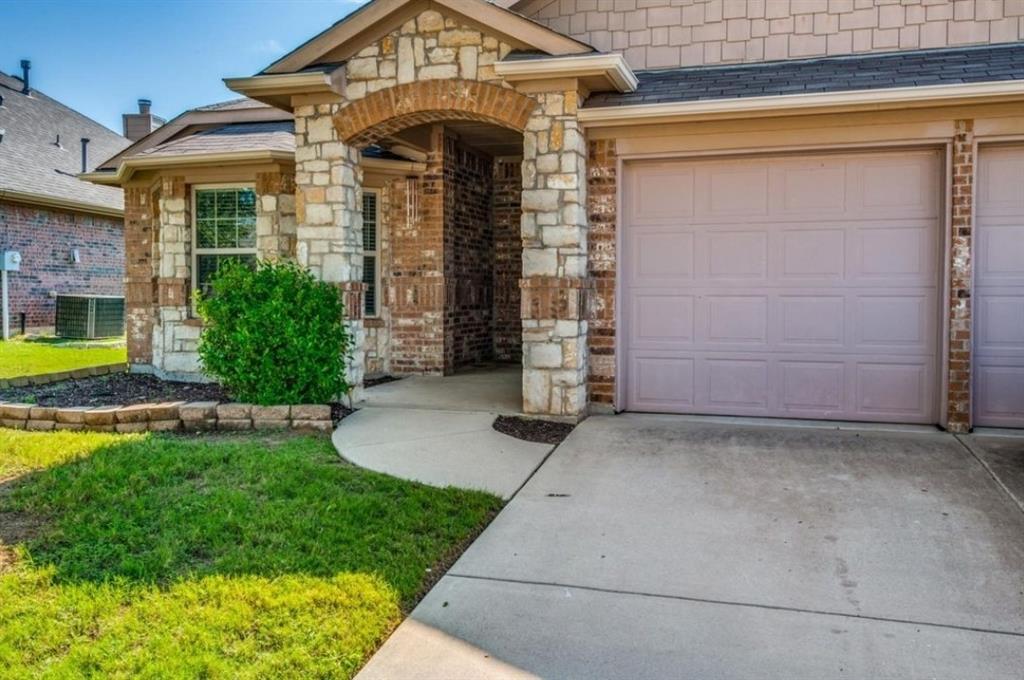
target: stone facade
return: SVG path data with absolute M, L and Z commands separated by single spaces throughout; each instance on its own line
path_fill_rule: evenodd
M 1024 2 L 1018 0 L 790 0 L 538 0 L 521 4 L 519 11 L 553 29 L 595 46 L 599 50 L 621 52 L 635 70 L 723 63 L 752 62 L 885 51 L 947 47 L 1017 41 L 1024 38 Z
M 578 417 L 587 404 L 585 291 L 587 287 L 586 148 L 577 117 L 578 91 L 561 85 L 523 95 L 496 76 L 492 65 L 511 50 L 509 44 L 429 9 L 356 54 L 346 65 L 346 88 L 340 102 L 296 106 L 298 249 L 300 261 L 326 280 L 357 281 L 361 276 L 358 221 L 360 177 L 355 150 L 409 127 L 434 124 L 427 170 L 418 181 L 415 216 L 405 224 L 391 223 L 391 275 L 387 295 L 390 317 L 388 363 L 393 371 L 446 372 L 463 363 L 452 332 L 468 320 L 482 328 L 485 314 L 446 315 L 446 303 L 464 307 L 466 300 L 485 297 L 487 282 L 481 280 L 472 293 L 456 280 L 458 269 L 453 245 L 445 234 L 458 226 L 456 217 L 445 205 L 444 121 L 477 120 L 523 132 L 521 223 L 522 254 L 521 311 L 523 318 L 524 410 L 529 413 Z M 315 253 L 339 253 L 345 256 L 342 266 L 325 269 Z M 467 361 L 481 358 L 481 343 L 474 349 L 463 348 Z M 333 115 L 334 131 L 325 131 L 322 120 Z M 428 359 L 437 356 L 440 329 L 441 361 Z M 475 300 L 470 306 L 491 309 Z
M 10 290 L 9 294 L 11 333 L 19 333 L 22 314 L 28 331 L 50 330 L 54 329 L 56 302 L 51 293 L 72 294 L 122 295 L 125 264 L 123 222 L 119 219 L 25 204 L 0 201 L 0 251 L 11 250 L 20 252 L 22 256 L 21 271 L 9 273 Z M 80 262 L 72 262 L 71 250 L 79 250 Z
M 192 315 L 192 253 L 191 184 L 185 175 L 167 174 L 146 185 L 126 187 L 125 194 L 126 248 L 126 329 L 129 363 L 137 370 L 187 380 L 203 380 L 197 349 L 202 324 Z M 254 174 L 257 203 L 257 256 L 264 260 L 294 257 L 296 244 L 294 179 L 291 172 L 283 171 Z
M 952 152 L 952 194 L 949 319 L 949 346 L 947 428 L 954 432 L 966 432 L 970 430 L 971 414 L 972 253 L 975 175 L 974 120 L 957 120 Z

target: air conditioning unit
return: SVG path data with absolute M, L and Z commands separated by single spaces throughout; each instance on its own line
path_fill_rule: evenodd
M 123 335 L 125 325 L 124 298 L 119 296 L 79 295 L 60 295 L 56 296 L 56 333 L 57 337 L 85 339 L 111 337 Z

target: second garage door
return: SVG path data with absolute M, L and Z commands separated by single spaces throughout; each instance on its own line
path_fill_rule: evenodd
M 622 314 L 627 410 L 929 423 L 936 422 L 941 161 L 938 151 L 916 150 L 899 152 L 628 163 L 625 168 L 623 202 Z

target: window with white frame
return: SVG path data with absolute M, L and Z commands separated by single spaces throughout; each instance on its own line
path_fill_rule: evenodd
M 256 244 L 256 196 L 253 186 L 195 186 L 193 192 L 193 246 L 192 277 L 193 289 L 205 295 L 209 292 L 210 281 L 220 266 L 227 261 L 237 261 L 255 265 L 257 257 Z
M 362 205 L 363 253 L 363 282 L 366 286 L 364 300 L 364 316 L 373 317 L 379 315 L 378 302 L 379 280 L 380 273 L 379 268 L 379 197 L 377 192 L 364 189 Z

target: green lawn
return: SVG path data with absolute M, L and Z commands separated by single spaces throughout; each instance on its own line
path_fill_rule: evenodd
M 100 343 L 89 343 L 85 347 L 81 341 L 65 341 L 52 338 L 23 340 L 15 339 L 0 342 L 0 379 L 74 370 L 81 368 L 128 361 L 124 344 Z
M 419 598 L 442 565 L 487 523 L 501 501 L 484 493 L 435 489 L 355 468 L 342 462 L 324 437 L 121 435 L 93 433 L 35 433 L 0 429 L 0 481 L 0 532 L 0 677 L 224 677 L 350 677 Z

